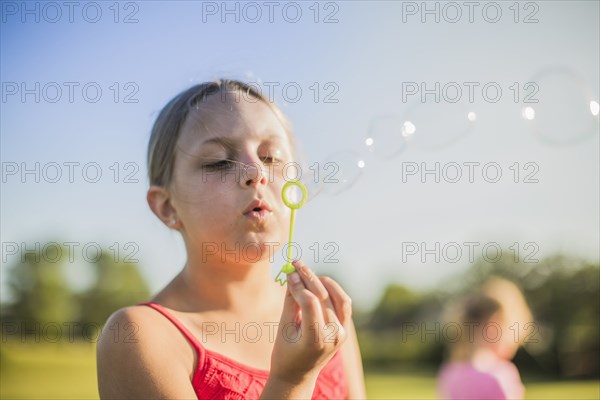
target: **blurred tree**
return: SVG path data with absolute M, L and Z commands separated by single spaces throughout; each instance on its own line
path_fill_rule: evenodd
M 359 339 L 364 362 L 368 367 L 397 367 L 417 361 L 424 364 L 429 363 L 438 363 L 442 360 L 443 348 L 439 325 L 439 312 L 443 298 L 436 293 L 423 294 L 415 292 L 404 286 L 396 284 L 391 284 L 386 287 L 378 303 L 372 311 L 369 324 L 360 324 Z
M 139 271 L 138 265 L 133 263 L 115 263 L 110 252 L 104 251 L 94 264 L 95 282 L 89 289 L 80 295 L 80 314 L 79 321 L 83 324 L 90 323 L 98 325 L 103 325 L 112 312 L 120 308 L 135 304 L 149 298 L 150 294 L 149 288 Z
M 42 247 L 38 245 L 35 250 L 28 250 L 19 256 L 19 262 L 9 268 L 8 285 L 12 293 L 13 301 L 6 309 L 7 315 L 3 319 L 9 319 L 20 320 L 28 326 L 36 322 L 42 323 L 72 321 L 77 311 L 74 294 L 68 285 L 63 274 L 64 261 L 68 256 L 68 250 L 53 241 Z
M 34 250 L 28 250 L 19 255 L 19 261 L 7 269 L 7 281 L 13 300 L 8 304 L 3 304 L 1 309 L 3 322 L 18 322 L 21 329 L 34 333 L 48 323 L 79 323 L 79 329 L 75 324 L 74 333 L 81 333 L 81 326 L 86 324 L 103 325 L 111 313 L 120 308 L 137 303 L 148 298 L 150 294 L 148 286 L 141 275 L 137 264 L 129 263 L 117 263 L 113 260 L 111 251 L 102 250 L 93 265 L 94 271 L 94 282 L 90 288 L 81 293 L 75 293 L 65 276 L 66 260 L 81 261 L 69 256 L 68 249 L 55 242 L 49 242 L 42 246 L 38 244 Z M 29 249 L 30 245 L 23 247 Z
M 391 284 L 386 287 L 382 296 L 371 315 L 371 327 L 374 329 L 381 329 L 396 328 L 400 326 L 403 321 L 413 321 L 419 305 L 423 302 L 421 296 L 404 286 L 396 284 Z

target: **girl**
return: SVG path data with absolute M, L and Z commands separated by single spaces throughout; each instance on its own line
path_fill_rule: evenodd
M 450 360 L 440 370 L 438 384 L 440 399 L 475 399 L 479 400 L 504 399 L 518 400 L 524 398 L 524 388 L 517 368 L 510 360 L 514 357 L 523 339 L 522 335 L 515 336 L 515 327 L 519 333 L 531 323 L 532 317 L 523 295 L 516 285 L 507 280 L 494 277 L 485 282 L 480 290 L 458 303 L 459 310 L 454 310 L 454 316 L 447 321 L 461 328 L 461 335 L 450 346 Z
M 271 259 L 274 252 L 286 240 L 289 230 L 290 212 L 281 199 L 285 163 L 295 160 L 293 137 L 288 123 L 278 108 L 250 86 L 238 81 L 222 80 L 195 86 L 176 96 L 161 111 L 153 127 L 148 150 L 148 162 L 150 185 L 146 198 L 154 214 L 169 227 L 180 232 L 185 242 L 187 261 L 179 274 L 148 302 L 118 310 L 108 320 L 98 342 L 97 359 L 100 398 L 213 398 L 218 399 L 365 398 L 365 391 L 360 354 L 352 321 L 350 298 L 333 279 L 316 276 L 307 265 L 298 260 L 293 263 L 297 271 L 288 275 L 286 288 L 281 286 L 271 278 Z

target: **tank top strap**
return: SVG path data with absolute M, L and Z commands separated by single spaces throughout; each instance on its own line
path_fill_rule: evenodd
M 203 354 L 203 349 L 200 343 L 194 335 L 179 321 L 166 309 L 162 306 L 156 303 L 150 302 L 141 302 L 136 305 L 145 305 L 155 309 L 162 314 L 175 325 L 186 338 L 193 346 L 200 356 Z

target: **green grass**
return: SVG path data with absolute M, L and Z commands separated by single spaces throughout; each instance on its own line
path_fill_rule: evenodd
M 433 373 L 427 374 L 411 373 L 401 372 L 403 373 L 380 372 L 365 372 L 365 382 L 367 390 L 367 395 L 369 399 L 436 399 L 435 382 L 435 377 Z
M 95 357 L 95 345 L 90 343 L 76 344 L 65 343 L 61 344 L 12 343 L 2 343 L 1 352 L 0 399 L 98 399 Z
M 98 399 L 95 365 L 95 345 L 87 343 L 81 344 L 46 344 L 11 342 L 1 343 L 0 360 L 0 399 Z M 367 394 L 370 399 L 435 399 L 435 373 L 431 371 L 419 372 L 379 372 L 371 371 L 366 373 Z M 526 385 L 527 399 L 600 399 L 600 381 L 583 381 L 581 382 L 537 382 Z

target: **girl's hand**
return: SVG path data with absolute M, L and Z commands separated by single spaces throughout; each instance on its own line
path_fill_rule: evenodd
M 297 271 L 288 275 L 287 291 L 282 314 L 272 354 L 271 369 L 271 378 L 290 385 L 296 385 L 305 382 L 314 384 L 321 369 L 332 357 L 346 339 L 347 335 L 346 325 L 351 319 L 351 299 L 333 279 L 326 277 L 318 277 L 305 265 L 297 259 L 293 264 Z

